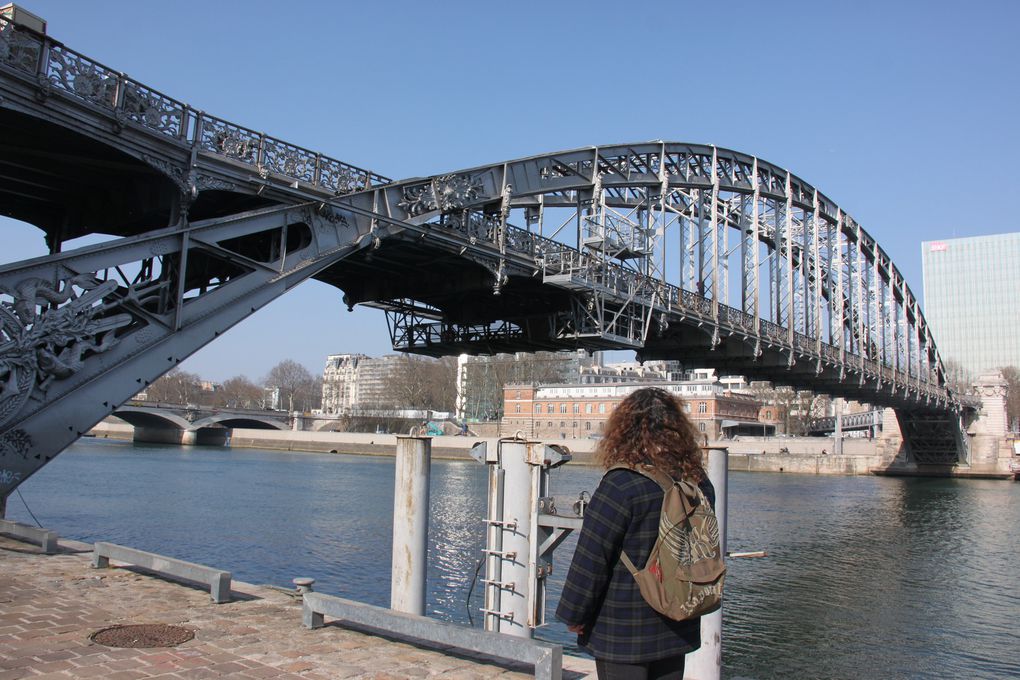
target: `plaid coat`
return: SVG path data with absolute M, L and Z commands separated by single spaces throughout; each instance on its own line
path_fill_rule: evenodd
M 638 568 L 643 568 L 657 537 L 663 491 L 656 482 L 630 470 L 611 470 L 603 478 L 586 509 L 582 528 L 556 613 L 557 618 L 568 624 L 586 624 L 585 633 L 578 638 L 578 644 L 592 652 L 597 659 L 619 663 L 643 663 L 683 655 L 700 647 L 700 619 L 679 622 L 668 619 L 654 610 L 645 602 L 633 577 L 619 559 L 621 547 Z M 714 491 L 707 479 L 700 487 L 714 506 Z

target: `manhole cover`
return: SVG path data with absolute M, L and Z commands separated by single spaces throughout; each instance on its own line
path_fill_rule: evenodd
M 140 625 L 123 625 L 110 627 L 93 633 L 90 637 L 96 643 L 111 647 L 132 648 L 173 647 L 188 641 L 194 638 L 194 632 L 185 628 L 162 624 L 144 624 Z

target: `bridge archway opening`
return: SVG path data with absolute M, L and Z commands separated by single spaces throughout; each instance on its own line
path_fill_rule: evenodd
M 180 191 L 171 179 L 142 161 L 101 142 L 54 123 L 7 108 L 0 108 L 0 122 L 4 135 L 0 156 L 0 202 L 8 215 L 35 225 L 60 242 L 95 232 L 119 236 L 130 235 L 166 226 Z
M 122 409 L 113 415 L 137 428 L 162 429 L 183 431 L 191 428 L 191 423 L 185 419 L 172 413 L 163 414 Z
M 225 428 L 272 430 L 285 430 L 289 429 L 286 423 L 247 417 L 227 417 L 219 418 L 214 416 L 196 422 L 195 425 L 207 428 L 218 426 Z

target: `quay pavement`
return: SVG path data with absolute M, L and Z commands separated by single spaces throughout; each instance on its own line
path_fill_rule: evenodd
M 128 568 L 91 569 L 89 545 L 62 540 L 59 554 L 43 555 L 37 546 L 0 536 L 0 680 L 44 680 L 97 678 L 110 680 L 234 678 L 256 680 L 324 680 L 338 678 L 382 680 L 441 678 L 448 680 L 514 680 L 532 677 L 532 668 L 520 665 L 500 665 L 491 660 L 447 650 L 439 650 L 330 624 L 321 629 L 309 630 L 302 626 L 300 598 L 283 590 L 233 581 L 234 602 L 212 604 L 208 591 Z M 193 630 L 194 638 L 173 648 L 112 648 L 93 641 L 90 636 L 101 629 L 122 624 L 167 624 Z M 563 677 L 570 680 L 595 677 L 593 661 L 565 655 Z

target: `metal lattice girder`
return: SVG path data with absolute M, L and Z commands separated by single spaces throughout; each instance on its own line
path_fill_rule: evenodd
M 896 409 L 896 415 L 908 454 L 908 460 L 921 464 L 955 465 L 962 462 L 967 462 L 968 454 L 966 438 L 959 412 L 939 413 L 921 412 L 904 409 Z
M 0 448 L 0 495 L 5 495 L 73 441 L 147 385 L 233 325 L 304 280 L 341 261 L 360 244 L 359 234 L 347 217 L 331 208 L 307 205 L 271 209 L 162 230 L 0 268 Z
M 664 281 L 657 301 L 643 299 L 649 308 L 659 303 L 682 312 L 689 291 L 709 302 L 710 319 L 724 329 L 726 319 L 740 318 L 739 332 L 747 329 L 726 295 L 727 229 L 740 229 L 742 292 L 734 307 L 750 315 L 753 334 L 764 339 L 763 320 L 783 329 L 786 338 L 767 337 L 768 343 L 783 342 L 794 353 L 808 341 L 816 363 L 837 354 L 839 362 L 852 362 L 859 376 L 874 376 L 877 385 L 905 383 L 911 374 L 901 352 L 892 351 L 893 331 L 886 317 L 894 304 L 899 325 L 910 324 L 919 336 L 928 333 L 898 272 L 862 228 L 814 188 L 758 159 L 711 147 L 663 143 L 564 152 L 387 186 L 337 200 L 364 214 L 374 211 L 404 225 L 424 227 L 436 221 L 460 233 L 476 248 L 498 233 L 504 244 L 497 258 L 510 260 L 516 255 L 531 256 L 548 283 L 561 286 L 569 278 L 577 291 L 611 291 L 618 306 L 630 300 L 628 291 L 617 285 L 625 277 L 653 271 L 646 262 L 623 261 L 613 265 L 604 249 L 593 249 L 590 258 L 564 243 L 545 239 L 544 219 L 555 209 L 568 209 L 608 232 L 612 218 L 657 234 L 671 227 L 679 232 L 678 285 Z M 464 228 L 485 223 L 497 203 L 508 207 L 500 229 Z M 944 384 L 927 370 L 919 390 L 932 398 L 944 393 Z M 509 226 L 515 210 L 523 210 L 527 231 Z M 760 287 L 762 259 L 769 263 L 771 287 Z M 505 201 L 506 187 L 512 187 L 512 199 Z M 669 239 L 656 239 L 664 248 Z M 690 311 L 700 315 L 698 303 Z M 504 262 L 491 269 L 503 271 Z

